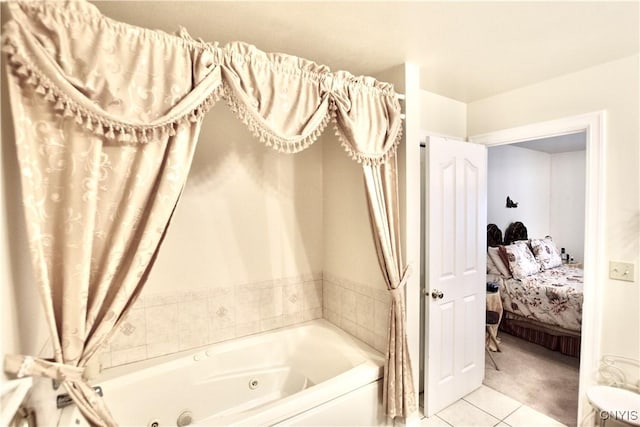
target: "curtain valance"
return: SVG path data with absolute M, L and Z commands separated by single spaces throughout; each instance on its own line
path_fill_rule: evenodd
M 395 151 L 401 137 L 401 109 L 392 85 L 367 77 L 357 77 L 345 71 L 331 72 L 327 67 L 302 58 L 280 53 L 266 53 L 249 44 L 235 41 L 222 47 L 191 38 L 183 28 L 175 35 L 145 29 L 114 21 L 102 15 L 96 7 L 84 1 L 68 0 L 48 2 L 22 1 L 9 4 L 14 20 L 5 27 L 2 49 L 10 55 L 10 62 L 20 76 L 66 117 L 72 118 L 87 130 L 122 143 L 145 143 L 165 134 L 173 135 L 180 121 L 198 122 L 220 97 L 224 98 L 235 113 L 263 143 L 279 151 L 297 153 L 312 144 L 331 121 L 344 149 L 358 162 L 374 165 L 384 163 Z

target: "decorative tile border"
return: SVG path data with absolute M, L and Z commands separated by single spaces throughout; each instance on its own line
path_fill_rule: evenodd
M 387 329 L 390 301 L 388 290 L 370 287 L 324 272 L 251 283 L 239 284 L 222 287 L 143 295 L 138 300 L 120 329 L 101 355 L 100 362 L 102 369 L 160 356 L 295 324 L 322 317 L 378 350 L 386 352 Z
M 375 288 L 357 283 L 337 276 L 331 273 L 323 272 L 323 317 L 332 323 L 378 350 L 385 353 L 387 344 L 387 328 L 391 298 L 387 290 Z
M 319 318 L 323 316 L 323 273 L 315 273 L 266 281 L 221 287 L 156 294 L 142 295 L 129 313 L 128 317 L 100 357 L 101 368 L 106 368 L 173 353 Z

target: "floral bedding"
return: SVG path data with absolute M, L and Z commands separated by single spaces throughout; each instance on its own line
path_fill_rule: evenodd
M 545 324 L 557 326 L 574 331 L 580 331 L 581 327 L 583 295 L 583 269 L 575 268 L 562 265 L 519 279 L 504 279 L 500 290 L 504 310 Z

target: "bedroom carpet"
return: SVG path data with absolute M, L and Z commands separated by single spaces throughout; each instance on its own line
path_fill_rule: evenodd
M 579 359 L 561 354 L 502 332 L 498 335 L 501 340 L 500 345 L 502 352 L 491 352 L 500 370 L 496 371 L 489 357 L 485 357 L 485 385 L 545 414 L 568 426 L 576 426 L 578 392 L 579 364 Z

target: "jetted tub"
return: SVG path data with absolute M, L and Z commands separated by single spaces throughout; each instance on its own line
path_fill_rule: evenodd
M 105 370 L 94 384 L 102 387 L 105 401 L 120 426 L 147 426 L 158 427 L 184 425 L 203 426 L 249 425 L 253 426 L 286 425 L 375 425 L 386 424 L 386 419 L 381 412 L 381 379 L 384 360 L 382 354 L 326 321 L 321 319 L 264 333 L 215 344 L 205 348 L 130 364 Z M 75 406 L 71 405 L 62 411 L 59 426 L 87 425 Z

